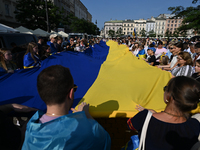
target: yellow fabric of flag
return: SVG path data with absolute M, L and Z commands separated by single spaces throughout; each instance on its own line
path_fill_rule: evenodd
M 142 59 L 139 59 L 132 54 L 129 50 L 127 46 L 123 45 L 118 45 L 117 42 L 112 41 L 108 41 L 106 45 L 110 46 L 109 53 L 106 60 L 102 65 L 99 72 L 98 76 L 93 84 L 79 103 L 83 102 L 83 101 L 90 104 L 90 114 L 94 117 L 98 118 L 99 117 L 113 118 L 114 117 L 132 117 L 139 112 L 135 108 L 137 103 L 144 107 L 148 109 L 152 109 L 158 112 L 164 110 L 166 105 L 163 98 L 164 93 L 163 88 L 168 82 L 171 78 L 171 73 L 162 70 L 156 67 L 151 66 L 146 62 Z

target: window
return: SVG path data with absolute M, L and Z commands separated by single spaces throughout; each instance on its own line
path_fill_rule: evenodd
M 113 31 L 115 29 L 113 26 Z
M 130 25 L 133 26 L 133 24 Z
M 126 29 L 129 30 L 129 28 Z
M 110 26 L 109 29 L 111 29 Z
M 180 24 L 177 26 L 180 27 Z
M 124 33 L 125 35 L 125 32 Z
M 129 24 L 128 25 L 129 27 Z
M 169 30 L 169 28 L 166 29 Z
M 126 30 L 126 28 L 123 29 Z
M 5 9 L 6 15 L 10 15 L 9 9 L 9 5 L 7 4 L 5 4 Z
M 171 23 L 175 22 L 173 21 L 172 19 Z
M 169 29 L 172 30 L 172 29 L 173 28 Z
M 126 24 L 123 25 L 126 26 Z
M 171 27 L 173 27 L 173 24 L 171 24 Z
M 130 29 L 133 30 L 133 28 Z
M 181 21 L 178 22 L 181 23 Z
M 177 20 L 174 22 L 177 23 Z
M 167 26 L 169 27 L 171 25 L 168 24 Z
M 174 26 L 176 27 L 178 25 L 175 24 Z
M 170 23 L 170 21 L 168 19 L 168 23 Z

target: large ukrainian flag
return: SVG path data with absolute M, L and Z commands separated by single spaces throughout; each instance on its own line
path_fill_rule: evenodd
M 45 111 L 46 106 L 39 96 L 37 90 L 36 83 L 38 74 L 45 68 L 49 66 L 58 64 L 69 68 L 71 72 L 75 83 L 79 86 L 75 96 L 73 108 L 80 102 L 84 101 L 90 104 L 90 112 L 93 117 L 133 117 L 137 112 L 135 109 L 136 104 L 140 104 L 146 108 L 153 109 L 157 111 L 161 111 L 166 107 L 163 98 L 163 88 L 171 78 L 170 72 L 163 71 L 155 67 L 151 66 L 141 59 L 139 59 L 133 55 L 125 45 L 119 45 L 113 41 L 105 42 L 101 41 L 100 44 L 96 44 L 94 48 L 92 47 L 84 53 L 74 52 L 63 52 L 59 54 L 53 55 L 43 61 L 41 68 L 22 69 L 13 74 L 8 74 L 0 78 L 0 86 L 1 88 L 0 93 L 1 97 L 0 101 L 0 105 L 10 103 L 17 103 L 40 109 Z

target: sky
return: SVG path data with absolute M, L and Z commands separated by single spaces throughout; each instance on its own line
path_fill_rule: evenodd
M 170 15 L 171 11 L 168 11 L 168 7 L 182 6 L 184 7 L 195 6 L 197 5 L 192 4 L 192 0 L 81 0 L 81 1 L 85 6 L 88 10 L 88 11 L 92 16 L 92 21 L 94 24 L 97 19 L 97 26 L 98 26 L 100 30 L 105 27 L 104 26 L 104 22 L 106 21 L 115 20 L 122 20 L 129 19 L 133 20 L 140 19 L 146 19 L 151 18 L 151 16 L 157 17 L 158 15 L 166 13 Z

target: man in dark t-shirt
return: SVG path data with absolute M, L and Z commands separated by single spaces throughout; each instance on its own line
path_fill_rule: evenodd
M 149 55 L 148 62 L 149 64 L 153 66 L 158 65 L 157 61 L 156 63 L 156 58 L 154 54 L 155 53 L 155 49 L 154 48 L 150 48 L 150 46 L 147 51 L 148 55 Z

